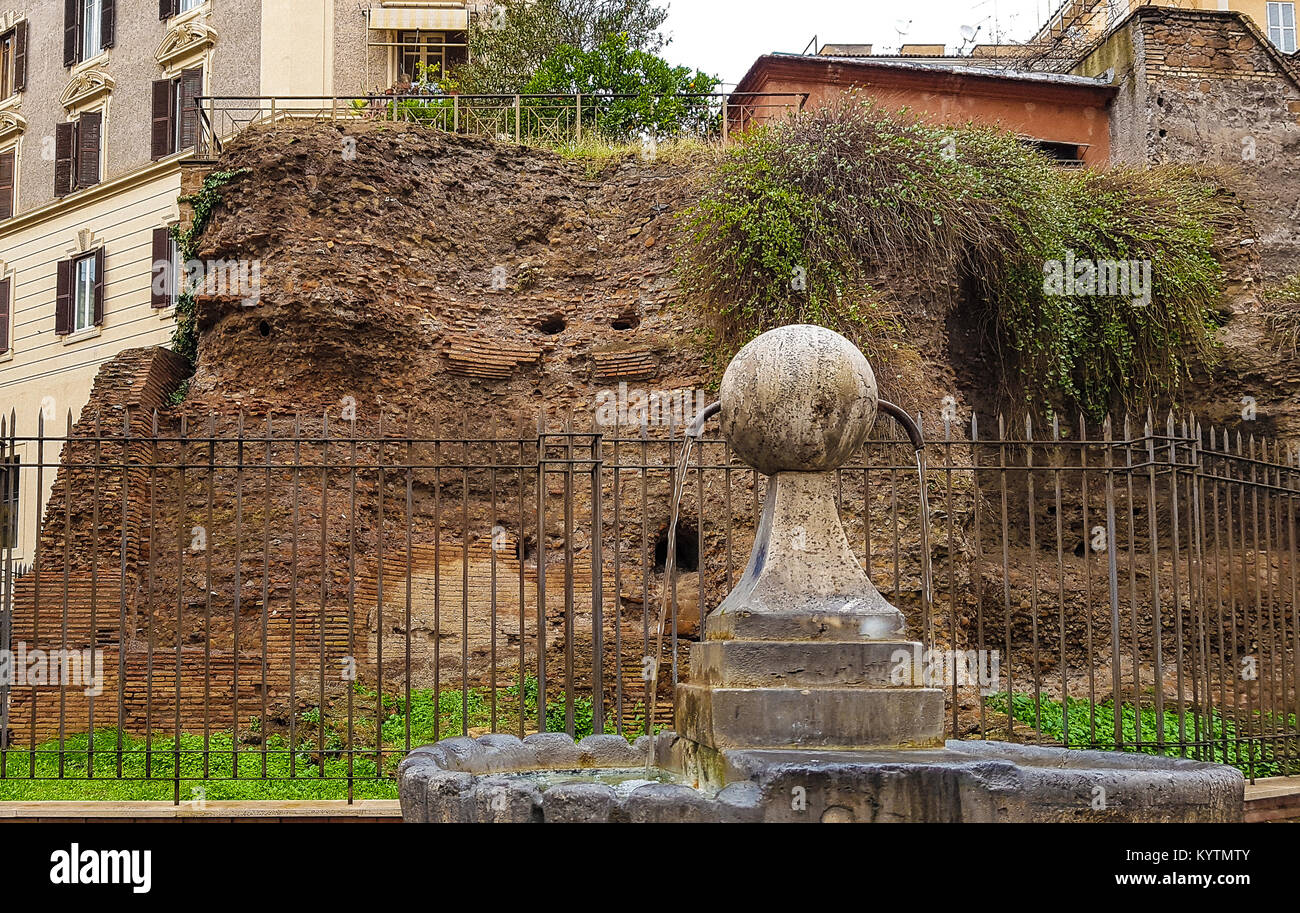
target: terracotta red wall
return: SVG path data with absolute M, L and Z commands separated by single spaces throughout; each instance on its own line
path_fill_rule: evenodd
M 1110 149 L 1108 103 L 1111 93 L 1108 89 L 1074 86 L 1065 86 L 937 72 L 933 73 L 820 63 L 793 67 L 780 63 L 768 72 L 753 73 L 739 89 L 769 93 L 809 93 L 808 107 L 814 107 L 850 89 L 861 88 L 886 109 L 908 108 L 927 122 L 956 125 L 971 122 L 996 125 L 1037 139 L 1087 145 L 1083 161 L 1096 167 L 1108 162 Z

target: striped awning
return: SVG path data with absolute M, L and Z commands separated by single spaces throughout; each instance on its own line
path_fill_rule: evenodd
M 369 28 L 375 30 L 414 30 L 459 31 L 466 30 L 468 26 L 468 11 L 463 7 L 451 7 L 444 5 L 428 6 L 375 6 L 369 10 Z

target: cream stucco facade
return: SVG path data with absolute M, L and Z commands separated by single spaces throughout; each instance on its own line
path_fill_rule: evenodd
M 0 221 L 0 283 L 9 279 L 8 304 L 0 309 L 8 328 L 6 349 L 0 352 L 0 415 L 15 415 L 17 437 L 36 437 L 42 415 L 46 435 L 62 436 L 69 412 L 75 421 L 87 401 L 99 367 L 126 348 L 170 344 L 174 326 L 172 311 L 152 300 L 154 232 L 178 222 L 181 163 L 193 155 L 193 147 L 180 148 L 181 128 L 167 154 L 160 156 L 151 131 L 158 119 L 158 83 L 201 73 L 200 96 L 265 97 L 357 95 L 387 89 L 396 70 L 398 30 L 371 28 L 379 23 L 419 29 L 429 24 L 465 22 L 480 2 L 385 0 L 57 0 L 29 0 L 5 7 L 0 0 L 0 41 L 22 35 L 25 77 L 19 90 L 0 100 L 0 156 L 13 153 L 12 216 Z M 56 333 L 56 278 L 59 262 L 102 249 L 102 314 L 94 326 L 68 333 Z M 55 476 L 50 465 L 37 474 L 38 444 L 28 440 L 15 448 L 20 461 L 17 536 L 11 556 L 19 565 L 31 562 L 38 518 Z M 81 122 L 79 137 L 98 138 L 98 148 L 86 153 L 86 166 L 98 180 L 78 183 L 83 152 L 74 151 L 72 185 L 60 192 L 58 134 Z M 67 58 L 65 27 L 70 7 L 92 25 L 88 36 L 78 27 L 75 60 Z M 45 444 L 39 462 L 58 463 L 58 444 Z

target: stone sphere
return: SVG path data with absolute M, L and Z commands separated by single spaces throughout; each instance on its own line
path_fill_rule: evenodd
M 727 368 L 721 384 L 721 428 L 740 459 L 762 473 L 831 471 L 846 463 L 869 434 L 877 414 L 878 390 L 872 369 L 864 355 L 847 339 L 831 330 L 810 324 L 781 327 L 760 335 L 740 350 Z

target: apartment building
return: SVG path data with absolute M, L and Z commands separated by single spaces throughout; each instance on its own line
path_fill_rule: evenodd
M 1064 0 L 1030 43 L 1048 42 L 1064 38 L 1099 39 L 1110 29 L 1117 25 L 1140 6 L 1153 6 L 1184 10 L 1211 10 L 1241 12 L 1249 16 L 1274 45 L 1285 54 L 1297 53 L 1296 2 L 1268 0 Z
M 182 162 L 191 158 L 202 127 L 195 99 L 246 97 L 253 110 L 266 105 L 257 99 L 294 96 L 350 96 L 384 91 L 420 63 L 445 67 L 464 57 L 470 17 L 484 6 L 477 2 L 359 2 L 355 0 L 31 0 L 0 10 L 0 415 L 16 414 L 17 436 L 35 436 L 41 415 L 47 434 L 62 435 L 69 409 L 75 420 L 87 400 L 99 366 L 126 348 L 169 344 L 174 326 L 174 292 L 161 265 L 177 257 L 167 229 L 178 222 Z M 16 563 L 31 561 L 39 504 L 44 502 L 55 473 L 23 471 L 37 462 L 36 443 L 24 443 L 0 470 L 0 547 L 10 545 Z M 58 448 L 45 446 L 42 461 L 57 461 Z

